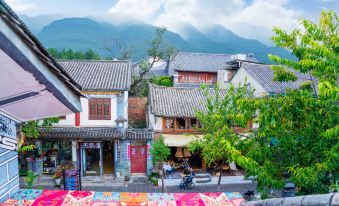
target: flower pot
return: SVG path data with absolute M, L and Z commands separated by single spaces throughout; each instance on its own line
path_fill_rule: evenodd
M 62 185 L 61 184 L 61 178 L 57 178 L 59 179 L 55 179 L 55 184 L 58 186 Z

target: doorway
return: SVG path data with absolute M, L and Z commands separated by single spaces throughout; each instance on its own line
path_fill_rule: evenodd
M 106 141 L 103 144 L 103 173 L 106 174 L 113 174 L 114 172 L 114 142 Z
M 146 142 L 132 142 L 131 149 L 131 173 L 138 174 L 145 174 L 147 169 L 147 147 Z
M 82 166 L 83 176 L 96 176 L 101 175 L 101 144 L 98 142 L 89 142 L 87 143 L 81 143 L 81 162 Z

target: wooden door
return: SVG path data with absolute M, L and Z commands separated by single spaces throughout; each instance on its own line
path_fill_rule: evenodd
M 146 146 L 131 146 L 131 173 L 146 173 L 147 157 L 147 150 Z

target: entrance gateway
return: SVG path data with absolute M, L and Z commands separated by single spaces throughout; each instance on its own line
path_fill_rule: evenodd
M 142 141 L 132 141 L 131 144 L 131 152 L 130 150 L 131 158 L 131 173 L 134 174 L 145 174 L 147 170 L 147 152 L 148 154 L 147 146 L 146 142 Z
M 80 143 L 81 168 L 82 172 L 81 170 L 83 176 L 101 176 L 104 174 L 114 174 L 114 142 L 109 141 L 106 141 L 102 142 L 84 142 Z

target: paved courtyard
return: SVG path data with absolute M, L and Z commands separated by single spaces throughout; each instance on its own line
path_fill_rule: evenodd
M 127 183 L 123 181 L 123 179 L 116 178 L 115 180 L 100 180 L 100 182 L 91 180 L 91 181 L 88 180 L 82 181 L 82 190 L 98 191 L 105 192 L 105 191 L 116 192 L 156 192 L 162 192 L 162 186 L 154 186 L 147 182 L 149 181 L 133 181 L 133 179 Z M 242 193 L 248 190 L 256 190 L 256 183 L 252 183 L 251 181 L 246 181 L 240 182 L 239 177 L 235 177 L 233 182 L 230 176 L 228 180 L 227 178 L 223 177 L 224 180 L 220 186 L 215 183 L 201 184 L 197 184 L 193 190 L 185 190 L 179 189 L 179 183 L 175 182 L 167 185 L 165 191 L 170 192 L 234 192 L 238 192 Z M 54 186 L 54 181 L 48 176 L 39 176 L 32 187 L 35 189 L 60 189 Z M 25 186 L 23 179 L 21 177 L 20 182 L 20 186 L 23 190 Z

